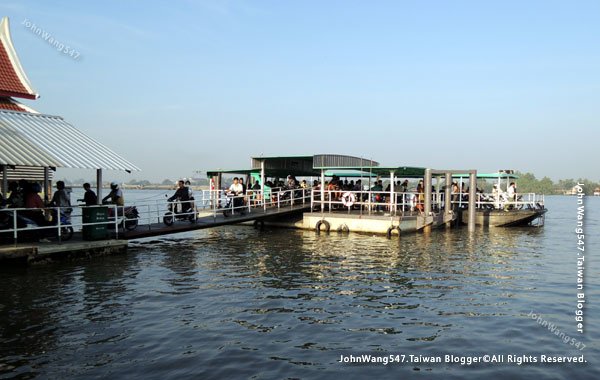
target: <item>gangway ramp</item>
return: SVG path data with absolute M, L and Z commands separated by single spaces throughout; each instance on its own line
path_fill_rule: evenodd
M 310 203 L 280 207 L 260 208 L 252 208 L 244 214 L 238 213 L 225 217 L 222 212 L 212 213 L 209 215 L 198 217 L 194 222 L 184 221 L 176 221 L 172 226 L 167 226 L 163 223 L 141 224 L 133 231 L 120 232 L 117 238 L 129 240 L 166 235 L 203 229 L 227 225 L 232 225 L 245 222 L 260 221 L 286 216 L 290 216 L 300 214 L 310 210 Z

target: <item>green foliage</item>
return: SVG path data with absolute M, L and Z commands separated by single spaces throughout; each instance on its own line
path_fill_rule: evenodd
M 600 184 L 587 179 L 579 179 L 576 181 L 572 179 L 564 179 L 560 180 L 555 184 L 550 178 L 545 177 L 540 180 L 536 179 L 532 173 L 524 173 L 516 172 L 519 176 L 518 182 L 518 192 L 523 193 L 534 192 L 534 193 L 550 195 L 551 194 L 563 194 L 567 191 L 569 191 L 578 183 L 583 183 L 584 191 L 586 195 L 592 195 L 596 188 L 600 187 Z

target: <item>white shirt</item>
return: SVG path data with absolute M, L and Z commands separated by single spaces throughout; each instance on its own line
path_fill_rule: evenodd
M 236 184 L 235 183 L 230 186 L 229 191 L 233 192 L 237 194 L 239 194 L 243 193 L 243 187 L 240 183 Z
M 508 189 L 508 197 L 509 199 L 513 199 L 515 196 L 515 188 L 514 186 L 510 186 Z

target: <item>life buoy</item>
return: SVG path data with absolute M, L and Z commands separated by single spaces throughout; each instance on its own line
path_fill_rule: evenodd
M 352 207 L 354 204 L 356 200 L 355 196 L 353 193 L 349 192 L 345 192 L 342 196 L 342 202 L 345 207 Z
M 322 230 L 321 229 L 322 224 L 325 228 L 325 232 L 327 232 L 327 234 L 330 230 L 330 223 L 325 220 L 322 220 L 318 221 L 315 228 L 316 228 L 316 232 L 318 233 Z
M 392 227 L 389 227 L 386 234 L 388 239 L 390 239 L 392 236 L 392 232 L 395 230 L 399 231 L 398 232 L 398 236 L 400 236 L 401 230 L 399 226 L 393 227 L 395 226 L 390 226 Z

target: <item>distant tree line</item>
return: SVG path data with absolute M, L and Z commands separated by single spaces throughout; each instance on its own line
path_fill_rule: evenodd
M 583 190 L 586 195 L 593 195 L 595 189 L 600 187 L 600 183 L 585 179 L 562 179 L 555 183 L 549 177 L 543 177 L 542 179 L 538 179 L 531 173 L 522 173 L 518 172 L 515 174 L 519 175 L 519 179 L 517 180 L 518 186 L 518 191 L 521 193 L 535 192 L 534 193 L 551 195 L 552 194 L 563 194 L 567 191 L 570 191 L 573 187 L 579 183 L 583 183 Z

